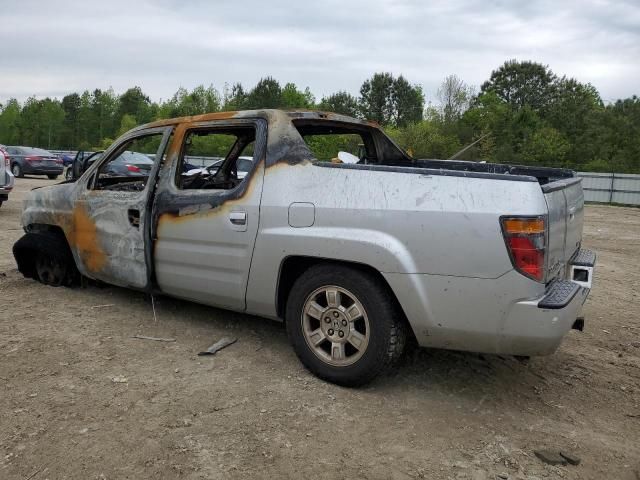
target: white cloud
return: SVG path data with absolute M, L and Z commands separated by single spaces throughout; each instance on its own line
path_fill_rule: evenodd
M 639 93 L 637 79 L 640 75 L 640 7 L 636 2 L 598 1 L 462 1 L 423 2 L 416 0 L 329 0 L 310 2 L 236 0 L 212 2 L 204 0 L 86 1 L 61 0 L 53 3 L 30 0 L 4 0 L 0 15 L 0 102 L 14 96 L 23 99 L 30 95 L 59 97 L 74 91 L 113 86 L 118 93 L 137 84 L 155 100 L 172 95 L 178 87 L 212 83 L 218 88 L 239 80 L 248 88 L 264 76 L 271 75 L 283 82 L 292 81 L 301 87 L 309 86 L 318 97 L 343 89 L 357 93 L 362 82 L 376 71 L 390 71 L 422 85 L 431 99 L 443 77 L 454 72 L 469 83 L 479 85 L 504 61 L 511 58 L 528 59 L 547 64 L 558 74 L 565 74 L 596 85 L 605 100 Z

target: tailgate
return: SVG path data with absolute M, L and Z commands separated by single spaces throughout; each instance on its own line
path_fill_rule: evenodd
M 549 225 L 548 229 L 547 268 L 547 282 L 565 271 L 565 266 L 580 246 L 582 235 L 584 211 L 584 200 L 581 179 L 573 177 L 546 184 L 542 187 L 548 209 L 548 219 Z

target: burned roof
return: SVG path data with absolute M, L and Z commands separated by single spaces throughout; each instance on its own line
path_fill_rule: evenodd
M 249 110 L 235 111 L 215 112 L 197 115 L 158 120 L 138 127 L 140 129 L 158 127 L 183 123 L 195 123 L 219 120 L 246 118 L 264 118 L 273 120 L 280 118 L 287 117 L 291 119 L 305 119 L 323 121 L 323 120 L 330 121 L 348 123 L 378 127 L 377 123 L 354 118 L 349 116 L 330 112 L 297 109 L 289 110 L 267 109 L 260 109 L 258 110 Z

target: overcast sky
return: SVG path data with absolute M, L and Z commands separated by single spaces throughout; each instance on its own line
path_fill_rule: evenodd
M 640 0 L 600 1 L 561 0 L 551 1 L 509 1 L 329 0 L 323 1 L 237 0 L 233 1 L 183 0 L 58 0 L 54 1 L 0 0 L 0 103 L 13 96 L 23 100 L 30 95 L 59 97 L 78 90 L 113 87 L 118 94 L 137 84 L 154 100 L 169 98 L 178 88 L 212 84 L 222 92 L 225 83 L 241 82 L 249 88 L 263 76 L 272 75 L 283 84 L 290 81 L 310 89 L 318 97 L 343 89 L 357 95 L 361 83 L 375 72 L 384 71 L 405 75 L 411 82 L 423 85 L 427 99 L 433 100 L 438 86 L 446 75 L 454 73 L 471 85 L 479 86 L 505 59 L 533 60 L 548 65 L 558 74 L 565 74 L 596 86 L 605 101 L 640 93 Z

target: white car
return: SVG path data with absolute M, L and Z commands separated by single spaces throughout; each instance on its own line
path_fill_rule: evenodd
M 216 161 L 207 167 L 202 167 L 191 169 L 182 174 L 185 176 L 192 176 L 197 174 L 208 175 L 215 175 L 224 161 L 224 158 Z M 236 164 L 237 170 L 237 179 L 241 180 L 245 178 L 247 174 L 251 169 L 253 164 L 253 158 L 248 156 L 240 156 Z

